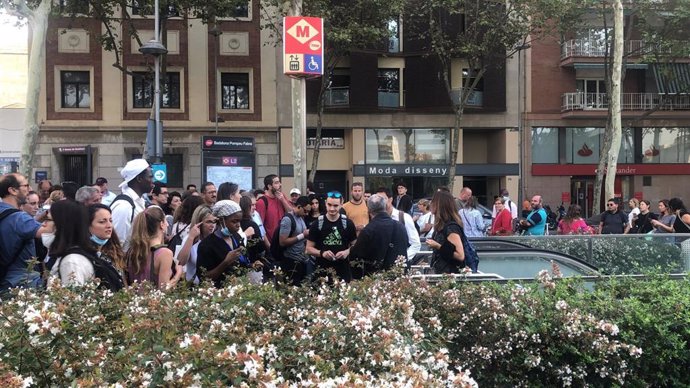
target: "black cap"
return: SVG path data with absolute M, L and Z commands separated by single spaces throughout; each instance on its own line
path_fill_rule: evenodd
M 99 177 L 95 182 L 95 185 L 100 186 L 108 183 L 107 179 L 103 177 Z

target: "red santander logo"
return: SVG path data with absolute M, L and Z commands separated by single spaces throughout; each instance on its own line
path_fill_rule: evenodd
M 205 146 L 207 147 L 211 147 L 213 145 L 214 141 L 211 139 L 207 139 L 205 142 Z

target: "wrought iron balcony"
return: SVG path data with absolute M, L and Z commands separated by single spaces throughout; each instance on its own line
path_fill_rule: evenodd
M 655 109 L 666 111 L 681 110 L 690 110 L 690 95 L 666 95 L 654 93 L 623 93 L 621 99 L 621 110 L 636 110 L 641 111 Z M 608 99 L 606 93 L 589 93 L 576 92 L 572 93 L 564 93 L 562 99 L 562 111 L 593 110 L 604 110 L 608 109 Z
M 606 54 L 606 47 L 605 42 L 599 40 L 589 39 L 572 39 L 561 43 L 561 60 L 571 57 L 604 57 Z M 645 48 L 645 43 L 641 40 L 626 40 L 624 43 L 624 54 L 629 55 L 643 55 Z M 610 44 L 608 49 L 611 50 Z

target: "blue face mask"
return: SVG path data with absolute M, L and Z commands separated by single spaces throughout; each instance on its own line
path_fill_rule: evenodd
M 91 235 L 90 237 L 91 241 L 100 246 L 104 246 L 109 240 L 110 239 L 102 239 L 92 234 Z
M 225 236 L 226 237 L 230 237 L 231 235 L 231 234 L 228 228 L 224 225 L 220 230 L 221 234 Z

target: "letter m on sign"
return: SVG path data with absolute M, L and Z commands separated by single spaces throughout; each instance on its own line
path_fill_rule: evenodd
M 296 34 L 298 38 L 301 37 L 309 38 L 310 36 L 309 27 L 311 27 L 307 24 L 308 25 L 299 26 L 301 25 L 296 25 Z

